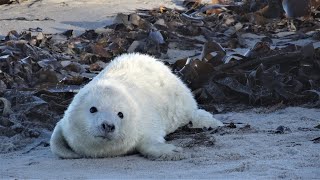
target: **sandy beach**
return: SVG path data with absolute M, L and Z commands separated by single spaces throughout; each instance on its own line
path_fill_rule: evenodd
M 235 128 L 225 127 L 212 131 L 200 132 L 192 136 L 180 136 L 169 142 L 184 148 L 185 153 L 190 154 L 190 158 L 179 161 L 151 161 L 137 154 L 121 157 L 98 159 L 86 159 L 62 160 L 52 154 L 48 145 L 51 132 L 44 133 L 33 143 L 21 150 L 7 153 L 0 153 L 0 179 L 144 179 L 320 179 L 320 145 L 319 141 L 320 129 L 315 127 L 320 124 L 320 109 L 297 107 L 286 107 L 273 110 L 266 108 L 254 108 L 240 111 L 213 115 L 227 125 L 233 122 L 236 126 Z M 119 0 L 115 1 L 107 0 L 30 0 L 19 4 L 5 5 L 0 6 L 0 37 L 4 37 L 10 30 L 22 31 L 31 28 L 41 30 L 45 33 L 58 33 L 73 29 L 77 35 L 86 30 L 101 28 L 111 23 L 115 14 L 120 13 L 129 13 L 138 8 L 154 8 L 162 5 L 173 8 L 182 8 L 182 0 L 161 0 L 157 1 L 139 0 Z M 305 44 L 309 42 L 298 41 L 297 44 L 301 43 Z M 320 44 L 314 41 L 315 46 Z
M 4 36 L 11 30 L 22 31 L 31 28 L 35 29 L 39 27 L 46 33 L 57 33 L 72 29 L 77 33 L 86 31 L 84 30 L 101 28 L 112 23 L 113 17 L 118 13 L 128 13 L 132 12 L 136 9 L 149 9 L 162 6 L 174 8 L 181 8 L 182 0 L 162 0 L 158 1 L 138 0 L 129 1 L 127 0 L 119 0 L 115 1 L 107 0 L 98 0 L 88 1 L 82 0 L 78 1 L 72 0 L 39 0 L 41 1 L 34 0 L 27 1 L 20 4 L 4 5 L 0 7 L 0 20 L 1 26 L 0 31 L 0 35 Z M 17 18 L 26 18 L 23 20 L 14 20 Z
M 5 154 L 0 154 L 1 163 L 0 170 L 0 179 L 58 179 L 62 178 L 71 179 L 165 179 L 318 179 L 320 175 L 319 150 L 319 143 L 314 143 L 313 139 L 319 136 L 319 129 L 314 128 L 319 122 L 320 110 L 295 107 L 290 107 L 285 109 L 281 109 L 274 112 L 265 112 L 265 109 L 252 109 L 237 113 L 233 112 L 215 115 L 216 118 L 221 120 L 225 123 L 235 122 L 237 129 L 224 128 L 214 132 L 207 132 L 208 141 L 212 143 L 202 143 L 199 145 L 193 144 L 189 137 L 183 137 L 170 142 L 179 146 L 184 147 L 185 153 L 191 154 L 191 158 L 186 159 L 179 161 L 151 161 L 142 157 L 139 154 L 121 157 L 98 159 L 89 159 L 61 160 L 54 156 L 50 151 L 49 147 L 43 147 L 43 144 L 30 151 L 31 146 L 22 151 Z M 280 126 L 285 127 L 283 133 L 275 131 Z

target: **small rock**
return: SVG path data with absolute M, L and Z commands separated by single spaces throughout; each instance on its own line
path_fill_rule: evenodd
M 318 138 L 314 138 L 313 140 L 310 141 L 313 141 L 315 143 L 320 143 L 320 137 L 316 137 Z
M 39 137 L 41 133 L 35 130 L 28 130 L 25 134 L 26 137 L 34 138 L 38 138 Z
M 310 0 L 283 0 L 282 2 L 283 8 L 285 11 L 287 16 L 291 18 L 295 18 L 305 16 L 310 15 L 311 9 L 311 5 Z
M 149 34 L 149 38 L 156 42 L 158 44 L 163 44 L 165 43 L 164 38 L 160 32 L 161 31 L 151 31 Z
M 168 27 L 164 19 L 161 19 L 157 20 L 154 24 L 154 25 L 167 28 Z
M 22 127 L 15 127 L 14 130 L 16 133 L 20 133 L 25 129 Z
M 144 43 L 140 41 L 133 41 L 133 42 L 130 46 L 127 51 L 129 53 L 137 52 L 138 47 L 142 45 L 140 44 Z
M 227 126 L 227 127 L 232 128 L 237 128 L 237 126 L 232 122 L 228 125 Z
M 268 5 L 257 12 L 260 12 L 264 17 L 269 18 L 277 18 L 281 17 L 281 16 L 283 12 L 282 5 L 281 7 L 281 2 L 277 0 L 268 0 Z
M 9 118 L 4 117 L 0 117 L 0 125 L 6 127 L 11 127 L 11 126 L 15 124 L 8 119 Z
M 13 3 L 12 2 L 12 0 L 0 0 L 0 5 L 7 4 Z
M 280 126 L 276 128 L 275 132 L 276 134 L 280 134 L 291 133 L 292 132 L 290 128 L 288 127 L 282 126 Z

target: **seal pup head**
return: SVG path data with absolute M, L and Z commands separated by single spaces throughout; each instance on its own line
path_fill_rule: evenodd
M 63 136 L 67 144 L 71 150 L 86 157 L 101 157 L 121 155 L 133 149 L 138 138 L 137 134 L 136 123 L 134 120 L 138 114 L 136 110 L 138 107 L 128 92 L 127 88 L 123 86 L 118 82 L 106 80 L 99 80 L 85 86 L 74 98 L 67 110 L 63 119 L 58 124 L 56 128 L 62 128 L 61 136 Z M 60 153 L 56 153 L 61 157 Z
M 125 123 L 125 119 L 128 114 L 128 109 L 125 104 L 121 104 L 125 99 L 117 92 L 112 88 L 108 86 L 98 86 L 93 88 L 92 88 L 82 97 L 82 101 L 79 105 L 80 112 L 76 112 L 79 119 L 80 126 L 87 131 L 87 135 L 91 136 L 96 139 L 109 141 L 116 140 L 123 138 L 121 134 L 123 132 L 121 126 Z

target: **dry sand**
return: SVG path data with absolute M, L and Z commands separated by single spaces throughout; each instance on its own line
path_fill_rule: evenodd
M 295 107 L 288 108 L 266 113 L 264 109 L 253 109 L 240 112 L 232 112 L 225 114 L 218 114 L 214 116 L 225 123 L 236 122 L 237 129 L 223 128 L 212 134 L 207 135 L 215 144 L 206 146 L 200 145 L 185 147 L 185 151 L 193 157 L 180 161 L 170 162 L 150 161 L 138 155 L 132 155 L 123 157 L 98 159 L 61 160 L 54 156 L 48 147 L 41 145 L 34 148 L 41 140 L 20 151 L 0 155 L 0 179 L 32 179 L 36 178 L 45 179 L 115 179 L 124 178 L 131 179 L 135 178 L 142 179 L 150 178 L 163 179 L 167 178 L 194 179 L 204 178 L 211 179 L 215 178 L 222 179 L 320 179 L 320 143 L 311 141 L 320 136 L 320 130 L 313 127 L 320 124 L 320 110 Z M 111 22 L 111 16 L 119 12 L 129 12 L 137 8 L 150 8 L 162 5 L 173 7 L 179 7 L 182 1 L 159 0 L 161 1 L 133 0 L 129 1 L 121 0 L 114 1 L 108 0 L 95 0 L 91 1 L 77 0 L 41 0 L 37 1 L 28 1 L 18 5 L 0 6 L 0 36 L 6 35 L 8 31 L 14 29 L 20 31 L 27 29 L 41 27 L 45 33 L 54 33 L 72 29 L 79 33 L 87 29 L 92 29 L 103 27 Z M 186 146 L 191 140 L 186 137 L 177 138 L 173 143 L 179 146 Z M 55 20 L 42 21 L 2 20 L 23 17 L 30 19 L 40 19 L 49 18 Z M 276 128 L 282 125 L 286 127 L 283 135 L 275 133 Z M 50 131 L 43 141 L 48 142 Z M 251 126 L 244 127 L 247 123 Z
M 313 127 L 319 124 L 320 110 L 295 107 L 291 107 L 266 114 L 264 109 L 252 109 L 237 113 L 233 112 L 224 114 L 218 114 L 214 116 L 226 123 L 235 122 L 238 127 L 234 129 L 226 128 L 220 129 L 217 133 L 207 135 L 216 140 L 213 146 L 196 146 L 184 148 L 186 153 L 192 154 L 192 157 L 181 161 L 150 161 L 138 155 L 133 155 L 122 157 L 99 159 L 89 159 L 61 160 L 54 156 L 50 151 L 49 147 L 40 146 L 29 152 L 26 150 L 5 154 L 0 154 L 0 179 L 7 179 L 11 178 L 24 179 L 32 179 L 36 178 L 45 179 L 118 179 L 122 178 L 131 179 L 144 179 L 148 178 L 157 179 L 179 178 L 180 179 L 197 179 L 201 178 L 214 179 L 320 179 L 320 162 L 319 143 L 315 143 L 311 140 L 320 136 L 320 130 Z M 173 143 L 179 146 L 184 146 L 189 141 L 186 137 L 180 139 L 176 139 Z M 283 134 L 278 134 L 274 131 L 281 125 L 287 127 Z M 244 127 L 248 123 L 250 127 Z
M 131 12 L 138 8 L 154 8 L 162 5 L 173 8 L 181 8 L 182 0 L 159 0 L 157 1 L 145 0 L 93 0 L 89 1 L 83 0 L 29 0 L 20 4 L 8 5 L 0 6 L 0 35 L 4 36 L 11 30 L 21 31 L 39 27 L 46 33 L 54 33 L 61 32 L 72 29 L 77 33 L 83 32 L 87 29 L 94 29 L 106 26 L 112 22 L 112 17 L 118 13 L 126 13 Z M 29 20 L 37 19 L 42 20 L 46 18 L 53 20 L 38 21 L 36 20 L 33 21 L 17 20 L 4 20 L 9 19 L 19 18 L 23 17 Z

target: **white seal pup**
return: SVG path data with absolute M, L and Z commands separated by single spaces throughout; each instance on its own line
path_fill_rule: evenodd
M 199 128 L 208 127 L 215 128 L 224 124 L 213 118 L 212 114 L 203 110 L 199 109 L 197 104 L 191 92 L 185 84 L 177 77 L 172 73 L 170 69 L 161 62 L 150 56 L 139 54 L 125 54 L 116 58 L 101 72 L 90 82 L 81 89 L 76 95 L 66 111 L 64 116 L 57 124 L 53 132 L 50 142 L 52 152 L 62 158 L 78 158 L 85 157 L 89 158 L 108 157 L 123 155 L 136 151 L 148 158 L 162 160 L 178 160 L 185 157 L 182 148 L 166 143 L 164 137 L 168 134 L 173 132 L 179 127 L 186 125 L 191 121 L 194 128 Z

